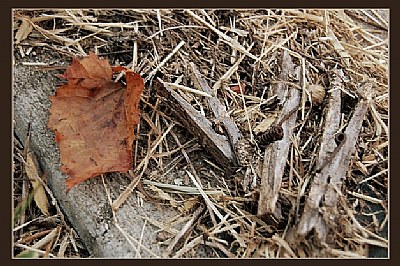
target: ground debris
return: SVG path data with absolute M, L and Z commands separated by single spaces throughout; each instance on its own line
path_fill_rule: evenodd
M 388 197 L 388 68 L 389 48 L 387 10 L 286 9 L 249 9 L 233 10 L 205 9 L 188 10 L 170 9 L 106 9 L 30 10 L 14 9 L 14 58 L 24 67 L 58 74 L 72 57 L 83 56 L 92 51 L 101 57 L 106 57 L 113 65 L 129 67 L 146 79 L 145 89 L 141 97 L 141 120 L 135 131 L 138 136 L 133 145 L 134 168 L 127 177 L 131 185 L 119 185 L 113 175 L 103 177 L 114 190 L 112 211 L 118 219 L 118 232 L 130 232 L 122 238 L 137 257 L 220 257 L 249 258 L 372 257 L 374 248 L 383 248 L 387 257 Z M 178 213 L 172 218 L 158 217 L 159 212 L 149 213 L 140 232 L 132 232 L 128 221 L 122 219 L 129 208 L 139 208 L 146 201 L 151 201 L 155 208 L 171 207 Z M 44 236 L 34 234 L 18 235 L 16 251 L 29 250 L 35 254 L 41 254 L 29 240 Z M 69 234 L 62 233 L 55 243 L 61 244 L 57 255 L 64 256 L 74 248 Z M 143 236 L 154 230 L 159 242 L 150 244 Z M 15 200 L 19 201 L 29 193 L 18 184 Z M 13 179 L 21 178 L 23 172 L 16 164 Z M 14 161 L 24 161 L 24 156 L 14 156 Z M 38 233 L 49 234 L 53 228 L 47 228 Z M 78 233 L 88 229 L 78 228 Z

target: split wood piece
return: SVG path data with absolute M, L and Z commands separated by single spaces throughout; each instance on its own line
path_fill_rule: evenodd
M 264 217 L 269 214 L 274 214 L 278 219 L 280 211 L 277 207 L 277 202 L 283 174 L 291 143 L 290 136 L 292 135 L 294 126 L 296 121 L 296 116 L 293 110 L 299 106 L 300 100 L 300 95 L 298 89 L 294 88 L 287 89 L 287 85 L 278 82 L 273 89 L 273 93 L 277 95 L 281 102 L 285 102 L 282 110 L 281 117 L 290 116 L 282 122 L 282 126 L 284 134 L 282 140 L 274 142 L 266 147 L 264 157 L 261 176 L 260 196 L 258 204 L 258 209 L 257 213 L 259 217 Z M 290 75 L 296 75 L 296 69 L 289 54 L 285 49 L 282 60 L 282 71 L 279 77 L 280 81 L 288 81 Z
M 235 157 L 229 141 L 226 137 L 215 132 L 210 121 L 177 93 L 173 88 L 166 83 L 162 84 L 160 81 L 157 85 L 157 93 L 168 101 L 171 109 L 179 120 L 185 126 L 187 130 L 200 139 L 202 144 L 218 163 L 226 167 L 232 167 L 235 163 Z
M 222 124 L 231 143 L 233 149 L 237 146 L 239 141 L 242 137 L 242 135 L 236 124 L 233 120 L 229 115 L 224 104 L 222 104 L 218 98 L 214 95 L 213 91 L 207 83 L 201 76 L 198 70 L 193 63 L 190 63 L 195 77 L 198 84 L 199 89 L 213 96 L 208 98 L 207 99 L 208 105 L 217 120 Z
M 333 137 L 340 127 L 340 121 L 341 117 L 340 113 L 341 107 L 341 87 L 343 86 L 340 76 L 336 75 L 332 82 L 332 91 L 329 100 L 325 117 L 325 124 L 319 151 L 316 162 L 316 168 L 321 169 L 334 150 L 336 145 Z M 328 176 L 322 176 L 321 173 L 316 173 L 315 177 L 308 196 L 303 214 L 299 224 L 298 232 L 301 236 L 307 233 L 318 224 L 317 229 L 325 231 L 323 224 L 322 219 L 318 214 L 319 205 L 324 194 Z M 320 236 L 323 232 L 317 232 Z
M 319 241 L 324 242 L 329 230 L 327 222 L 335 224 L 335 220 L 337 212 L 336 207 L 338 198 L 341 194 L 341 190 L 342 184 L 349 166 L 350 158 L 355 149 L 356 143 L 368 106 L 368 101 L 362 99 L 356 107 L 353 115 L 344 133 L 345 137 L 341 143 L 329 153 L 325 150 L 321 149 L 319 158 L 324 157 L 326 161 L 318 161 L 322 167 L 321 172 L 316 174 L 307 201 L 306 199 L 304 213 L 299 223 L 298 232 L 301 235 L 305 235 L 314 228 Z M 328 131 L 331 129 L 329 117 L 327 117 L 325 124 Z M 331 146 L 334 142 L 333 133 L 329 141 Z M 337 101 L 337 96 L 331 95 L 331 101 Z M 323 204 L 321 209 L 320 207 L 321 201 Z M 328 143 L 328 136 L 326 140 Z M 336 116 L 341 117 L 338 114 Z

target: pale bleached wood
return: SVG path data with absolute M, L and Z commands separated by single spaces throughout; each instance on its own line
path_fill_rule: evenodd
M 340 76 L 338 74 L 332 81 L 332 90 L 329 97 L 329 100 L 325 117 L 325 125 L 316 162 L 316 168 L 320 169 L 329 156 L 333 151 L 336 145 L 334 140 L 334 136 L 340 126 L 340 122 L 341 116 L 340 117 L 341 101 L 341 92 L 340 87 L 343 86 Z M 321 173 L 316 173 L 305 205 L 304 211 L 299 224 L 298 233 L 303 235 L 310 231 L 320 220 L 318 216 L 318 208 L 322 198 L 324 190 L 323 189 L 327 183 L 327 176 L 322 176 Z
M 273 91 L 284 105 L 280 117 L 282 118 L 289 114 L 289 117 L 282 122 L 282 126 L 284 133 L 282 140 L 274 142 L 266 147 L 264 155 L 264 160 L 262 168 L 260 191 L 260 195 L 257 214 L 260 216 L 264 216 L 270 214 L 279 213 L 277 206 L 277 202 L 278 198 L 287 158 L 289 153 L 289 149 L 291 144 L 290 136 L 292 135 L 296 119 L 294 109 L 299 108 L 300 96 L 298 89 L 292 87 L 288 89 L 286 84 L 281 83 L 277 83 L 274 88 Z M 290 75 L 295 75 L 295 67 L 288 52 L 285 50 L 283 54 L 281 72 L 279 76 L 279 81 L 288 81 Z
M 235 165 L 235 156 L 229 141 L 227 137 L 219 134 L 215 132 L 210 121 L 182 97 L 167 83 L 162 84 L 160 81 L 157 86 L 157 94 L 165 98 L 168 102 L 171 109 L 174 113 L 176 119 L 180 121 L 185 128 L 200 140 L 202 144 L 218 163 L 226 167 L 230 167 Z
M 368 101 L 363 99 L 358 104 L 355 109 L 354 113 L 349 122 L 344 133 L 345 137 L 344 141 L 330 151 L 325 147 L 334 145 L 334 129 L 339 127 L 338 115 L 340 118 L 340 113 L 334 114 L 340 106 L 337 99 L 336 90 L 334 90 L 331 97 L 331 109 L 327 113 L 324 133 L 325 149 L 321 149 L 318 157 L 317 166 L 321 167 L 320 172 L 315 175 L 309 195 L 306 201 L 304 211 L 298 226 L 298 234 L 305 235 L 314 228 L 319 241 L 324 242 L 330 229 L 330 225 L 335 224 L 335 218 L 337 215 L 337 211 L 336 207 L 338 199 L 341 195 L 342 184 L 348 170 L 351 156 L 353 154 L 359 134 L 368 106 Z M 363 90 L 370 84 L 366 84 L 361 90 Z M 335 81 L 335 85 L 342 86 Z

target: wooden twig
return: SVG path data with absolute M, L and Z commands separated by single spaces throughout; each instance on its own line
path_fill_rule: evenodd
M 329 109 L 326 117 L 325 128 L 319 154 L 317 161 L 317 167 L 321 172 L 316 174 L 312 184 L 310 192 L 305 204 L 304 213 L 299 223 L 298 232 L 301 236 L 307 234 L 311 229 L 315 228 L 319 240 L 324 242 L 328 232 L 327 218 L 333 219 L 336 208 L 338 197 L 341 193 L 342 180 L 345 176 L 348 169 L 351 154 L 354 152 L 355 146 L 364 117 L 368 108 L 368 102 L 362 99 L 357 106 L 353 115 L 344 133 L 345 137 L 341 143 L 334 149 L 335 143 L 334 132 L 339 128 L 340 118 L 340 113 L 336 113 L 338 108 L 340 111 L 340 94 L 339 90 L 333 90 L 331 96 Z M 336 78 L 333 85 L 342 85 L 337 83 L 338 79 Z M 321 202 L 323 207 L 329 207 L 320 209 Z
M 350 158 L 352 154 L 355 150 L 356 144 L 363 121 L 368 108 L 368 104 L 366 100 L 361 100 L 358 104 L 350 121 L 344 133 L 347 136 L 343 146 L 338 152 L 336 160 L 332 160 L 331 168 L 327 169 L 327 173 L 322 172 L 322 173 L 330 176 L 330 184 L 328 187 L 325 197 L 325 202 L 327 206 L 336 206 L 337 196 L 340 195 L 340 191 L 342 184 L 343 179 L 344 179 L 350 163 Z
M 198 70 L 193 63 L 189 63 L 192 68 L 193 72 L 198 84 L 200 89 L 206 93 L 207 93 L 213 96 L 207 99 L 208 105 L 217 120 L 221 122 L 231 143 L 232 148 L 237 146 L 239 139 L 241 139 L 242 135 L 236 124 L 233 120 L 229 115 L 224 104 L 222 104 L 218 98 L 213 94 L 213 91 L 207 83 L 201 76 Z
M 326 113 L 324 130 L 321 141 L 320 148 L 316 163 L 317 172 L 313 181 L 306 203 L 305 208 L 298 227 L 298 233 L 302 235 L 310 231 L 317 224 L 323 224 L 321 218 L 318 215 L 318 208 L 324 194 L 328 176 L 322 176 L 320 173 L 327 163 L 334 158 L 328 158 L 333 155 L 336 145 L 334 139 L 335 133 L 339 130 L 340 124 L 341 94 L 342 80 L 340 76 L 343 75 L 343 71 L 339 71 L 332 81 L 332 88 Z M 325 227 L 321 225 L 320 228 L 321 229 Z
M 227 137 L 216 133 L 212 127 L 212 123 L 174 90 L 166 83 L 159 83 L 157 87 L 157 93 L 168 101 L 171 109 L 176 115 L 177 119 L 185 126 L 187 130 L 200 139 L 203 146 L 207 148 L 207 150 L 214 158 L 217 162 L 224 166 L 230 167 L 235 164 L 235 157 Z
M 275 86 L 273 94 L 276 94 L 280 101 L 285 103 L 281 114 L 282 128 L 284 132 L 283 138 L 266 147 L 265 151 L 261 177 L 260 195 L 257 214 L 262 217 L 268 214 L 272 214 L 277 213 L 276 205 L 278 198 L 278 193 L 280 188 L 285 166 L 289 151 L 290 143 L 291 145 L 290 137 L 292 134 L 296 116 L 293 115 L 292 111 L 299 106 L 300 98 L 299 91 L 295 88 L 286 89 L 286 85 L 280 83 Z M 282 67 L 282 72 L 280 75 L 280 80 L 288 80 L 290 74 L 292 75 L 296 72 L 291 57 L 285 49 L 283 56 Z M 289 118 L 286 119 L 286 115 L 291 114 Z

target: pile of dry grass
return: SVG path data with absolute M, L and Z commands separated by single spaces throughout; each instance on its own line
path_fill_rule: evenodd
M 210 246 L 214 256 L 239 257 L 368 257 L 368 249 L 375 246 L 387 248 L 388 192 L 388 22 L 382 17 L 386 12 L 367 10 L 200 10 L 16 10 L 14 15 L 15 55 L 23 62 L 23 57 L 35 55 L 42 60 L 33 64 L 42 68 L 57 68 L 75 56 L 84 56 L 91 50 L 109 59 L 115 65 L 123 65 L 131 67 L 145 78 L 147 87 L 142 98 L 142 121 L 138 131 L 140 136 L 136 146 L 135 158 L 138 164 L 135 170 L 135 187 L 140 177 L 151 197 L 168 203 L 180 210 L 183 216 L 189 217 L 181 231 L 168 229 L 166 225 L 152 222 L 165 235 L 159 243 L 168 246 L 166 256 L 181 257 L 198 245 Z M 179 122 L 179 118 L 171 115 L 168 103 L 154 93 L 153 82 L 155 77 L 174 84 L 177 92 L 206 117 L 212 119 L 204 95 L 195 87 L 189 63 L 193 63 L 212 88 L 250 144 L 251 162 L 230 173 L 223 170 L 206 155 L 198 140 L 191 138 Z M 334 202 L 330 210 L 322 200 L 318 208 L 311 209 L 306 206 L 313 186 L 319 189 L 317 168 L 326 118 L 334 91 L 340 91 L 337 133 L 345 132 L 360 102 L 365 102 L 366 117 L 361 117 L 362 128 L 351 136 L 356 142 L 354 153 L 343 165 L 348 168 L 335 190 Z M 290 89 L 297 91 L 300 97 L 290 134 L 287 158 L 282 158 L 282 176 L 273 180 L 274 189 L 262 187 L 270 184 L 263 176 L 264 159 L 267 154 L 257 141 L 257 134 L 265 131 L 282 114 L 284 102 L 278 102 L 276 93 L 278 86 L 286 95 Z M 318 237 L 319 224 L 300 235 L 298 227 L 305 212 L 315 210 L 325 227 L 325 237 Z M 298 76 L 291 74 L 282 80 L 284 52 L 289 56 Z M 264 208 L 259 203 L 264 193 L 276 193 L 272 209 Z M 239 94 L 230 89 L 242 81 L 246 85 L 245 94 Z M 48 50 L 58 54 L 60 58 L 45 58 Z M 326 157 L 323 166 L 331 164 L 334 157 Z
M 42 172 L 36 158 L 29 149 L 29 136 L 26 143 L 21 143 L 15 135 L 14 142 L 14 151 L 13 170 L 14 174 L 13 183 L 14 208 L 13 217 L 13 230 L 14 254 L 15 258 L 31 258 L 42 257 L 75 258 L 88 257 L 89 255 L 76 233 L 74 229 L 70 227 L 52 194 L 44 181 L 42 184 L 39 180 L 45 181 L 46 177 Z M 51 200 L 54 200 L 54 204 L 49 204 L 47 194 Z

